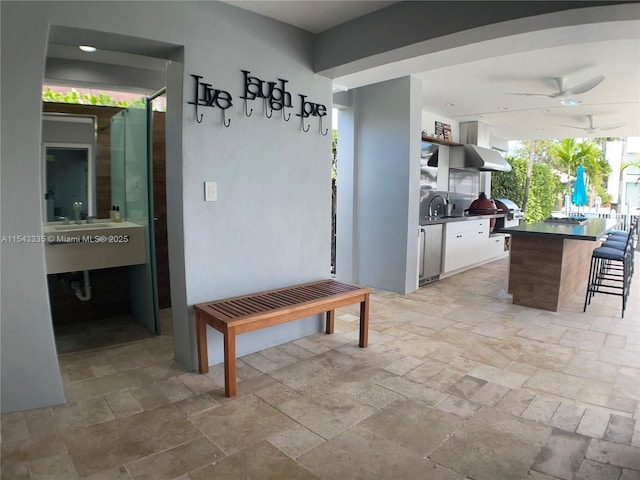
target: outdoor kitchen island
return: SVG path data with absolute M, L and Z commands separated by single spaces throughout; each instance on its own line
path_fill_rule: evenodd
M 592 218 L 587 220 L 582 224 L 571 224 L 540 222 L 500 229 L 501 232 L 511 234 L 511 247 L 508 292 L 513 295 L 513 304 L 553 311 L 556 311 L 568 301 L 577 289 L 586 283 L 588 276 L 592 251 L 599 245 L 599 241 L 605 234 L 616 226 L 617 220 Z

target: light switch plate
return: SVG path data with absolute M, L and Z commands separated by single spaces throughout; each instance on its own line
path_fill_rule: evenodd
M 217 201 L 217 183 L 215 182 L 205 182 L 205 201 L 210 202 Z

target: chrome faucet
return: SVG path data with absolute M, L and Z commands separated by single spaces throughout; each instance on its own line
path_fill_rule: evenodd
M 73 203 L 74 219 L 76 224 L 80 224 L 81 222 L 80 218 L 80 214 L 82 207 L 82 202 L 77 201 Z
M 429 217 L 433 217 L 438 215 L 434 215 L 432 208 L 434 201 L 438 198 L 440 199 L 444 210 L 444 206 L 448 203 L 447 199 L 442 195 L 438 194 L 435 194 L 431 199 L 428 205 L 428 213 Z M 437 209 L 436 207 L 436 211 L 437 213 Z

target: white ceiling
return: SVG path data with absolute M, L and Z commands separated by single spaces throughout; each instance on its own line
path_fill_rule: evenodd
M 398 1 L 338 0 L 287 0 L 283 1 L 277 0 L 229 0 L 225 3 L 269 17 L 314 33 L 319 33 L 337 25 L 390 5 Z
M 334 79 L 334 83 L 343 88 L 352 88 L 406 75 L 416 75 L 423 81 L 423 109 L 436 115 L 456 121 L 480 121 L 490 125 L 493 134 L 506 140 L 609 136 L 640 136 L 640 21 L 626 21 L 560 28 L 513 36 L 431 54 Z M 304 1 L 228 1 L 233 5 L 265 15 L 315 33 L 322 31 L 396 2 L 346 1 Z M 567 88 L 597 76 L 604 75 L 606 79 L 593 90 L 574 97 L 580 104 L 574 107 L 564 107 L 559 100 L 540 96 L 525 97 L 506 94 L 510 92 L 554 93 L 556 89 L 555 77 L 566 77 Z M 596 127 L 625 123 L 624 127 L 590 134 L 578 129 L 560 126 L 560 124 L 589 127 L 588 115 L 593 115 Z
M 459 122 L 480 121 L 490 125 L 493 134 L 505 140 L 608 136 L 640 136 L 640 20 L 632 20 L 557 28 L 501 38 L 435 52 L 333 79 L 335 85 L 341 88 L 352 88 L 407 75 L 417 75 L 423 82 L 423 109 L 443 118 Z M 317 33 L 395 3 L 391 1 L 329 1 L 307 0 L 283 1 L 252 1 L 241 0 L 226 2 L 312 32 Z M 581 102 L 577 107 L 563 107 L 559 100 L 540 96 L 508 96 L 508 92 L 554 93 L 556 89 L 553 77 L 567 77 L 567 87 L 578 84 L 598 75 L 605 75 L 605 80 L 592 91 L 573 97 Z M 60 63 L 83 54 L 67 45 L 77 45 L 77 38 L 67 38 L 70 33 L 65 30 L 52 35 L 48 56 Z M 593 115 L 595 126 L 625 123 L 623 127 L 588 135 L 581 130 L 558 125 L 589 126 L 587 115 Z M 162 68 L 152 63 L 141 63 L 140 58 L 129 55 L 120 65 L 127 65 L 127 58 L 142 69 L 134 73 L 139 77 Z M 95 66 L 117 63 L 108 51 L 91 57 Z M 76 37 L 86 35 L 84 31 L 78 30 Z

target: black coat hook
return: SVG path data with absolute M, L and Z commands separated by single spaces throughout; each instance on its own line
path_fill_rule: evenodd
M 321 134 L 324 136 L 327 136 L 329 129 L 327 128 L 323 133 L 322 128 L 322 122 L 323 118 L 324 117 L 320 116 L 319 125 Z
M 196 101 L 195 106 L 195 119 L 197 123 L 202 123 L 203 119 L 203 114 L 200 114 L 198 117 L 198 104 Z
M 246 97 L 244 100 L 244 112 L 247 117 L 249 117 L 251 116 L 253 112 L 253 108 L 252 107 L 250 111 L 247 110 L 247 102 L 248 104 Z
M 290 120 L 291 116 L 290 112 L 288 116 L 285 115 L 285 113 L 286 113 L 283 107 L 282 112 L 282 116 L 284 120 L 284 121 L 288 122 Z
M 310 128 L 310 124 L 306 126 L 308 127 L 306 129 L 304 126 L 304 116 L 302 116 L 301 119 L 301 127 L 304 133 L 308 132 Z
M 224 109 L 222 109 L 222 114 L 223 122 L 222 122 L 224 126 L 228 128 L 230 126 L 231 120 L 232 119 L 228 119 L 228 122 L 226 118 L 225 119 L 225 114 L 226 110 Z
M 268 105 L 267 99 L 268 98 L 264 97 L 264 113 L 267 118 L 272 118 L 273 114 L 273 110 L 269 110 Z

